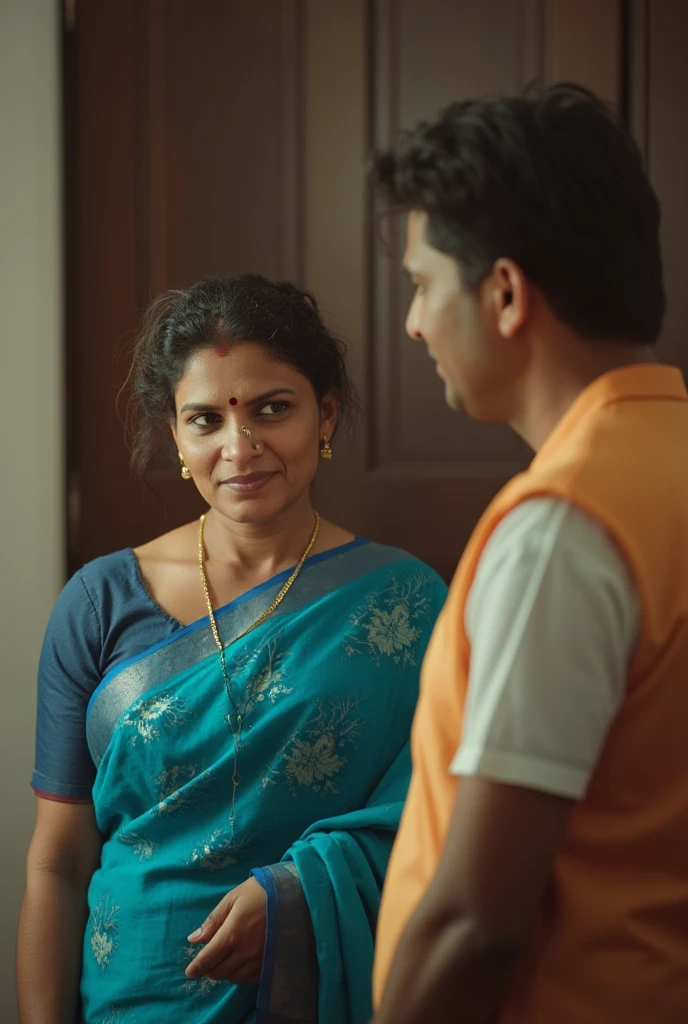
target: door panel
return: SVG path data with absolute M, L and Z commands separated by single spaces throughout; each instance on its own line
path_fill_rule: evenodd
M 688 173 L 688 124 L 685 113 L 688 108 L 688 80 L 685 42 L 688 35 L 688 6 L 679 0 L 647 0 L 644 5 L 646 17 L 644 39 L 647 57 L 640 83 L 645 99 L 645 131 L 644 139 L 647 168 L 663 207 L 661 234 L 667 298 L 667 313 L 660 345 L 660 354 L 666 360 L 680 366 L 688 377 L 688 350 L 685 334 L 688 317 L 688 290 L 686 286 L 686 240 L 688 236 L 688 193 L 685 186 Z
M 67 116 L 69 126 L 67 218 L 72 228 L 68 289 L 70 528 L 70 569 L 93 557 L 122 546 L 138 544 L 199 514 L 204 507 L 192 484 L 182 482 L 174 456 L 157 460 L 147 486 L 131 478 L 123 435 L 128 393 L 126 379 L 133 330 L 147 301 L 167 287 L 182 287 L 203 276 L 254 270 L 273 277 L 298 278 L 296 235 L 299 204 L 297 107 L 298 5 L 294 0 L 255 0 L 251 3 L 204 0 L 202 7 L 187 0 L 131 0 L 127 3 L 106 1 L 80 6 L 74 38 L 69 40 Z
M 405 339 L 404 320 L 410 295 L 399 269 L 402 241 L 397 225 L 383 250 L 363 169 L 370 150 L 459 97 L 519 88 L 531 79 L 565 72 L 617 99 L 621 0 L 454 0 L 251 0 L 101 0 L 80 6 L 66 52 L 67 159 L 70 536 L 70 567 L 117 547 L 139 543 L 200 513 L 202 505 L 191 484 L 182 483 L 174 458 L 157 461 L 149 490 L 130 478 L 122 430 L 129 343 L 140 311 L 151 296 L 209 274 L 254 270 L 310 287 L 331 323 L 347 340 L 364 411 L 356 434 L 336 437 L 334 461 L 321 467 L 315 501 L 321 512 L 359 533 L 408 548 L 449 577 L 478 515 L 505 480 L 528 461 L 524 446 L 504 428 L 479 425 L 446 409 L 442 387 L 422 347 Z
M 315 1 L 306 5 L 305 64 L 306 70 L 305 157 L 306 278 L 349 340 L 366 409 L 356 442 L 339 454 L 320 489 L 319 502 L 324 512 L 368 536 L 410 549 L 449 578 L 477 518 L 502 484 L 529 461 L 525 446 L 505 428 L 475 423 L 447 410 L 441 384 L 422 346 L 405 338 L 404 321 L 411 293 L 399 270 L 402 248 L 401 225 L 391 226 L 384 246 L 380 245 L 370 196 L 363 195 L 357 170 L 372 145 L 384 146 L 402 129 L 434 115 L 455 98 L 519 89 L 534 78 L 546 78 L 548 68 L 563 65 L 581 80 L 617 99 L 608 65 L 617 61 L 621 6 L 616 0 L 584 6 L 585 30 L 567 48 L 566 31 L 575 20 L 575 6 L 567 1 L 491 0 L 483 3 L 406 0 L 340 5 Z M 343 128 L 330 147 L 317 142 L 327 135 L 329 118 Z M 367 83 L 360 55 L 368 52 Z M 330 68 L 338 63 L 341 74 L 333 81 Z

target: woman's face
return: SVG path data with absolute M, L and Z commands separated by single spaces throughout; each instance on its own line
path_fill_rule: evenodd
M 337 420 L 337 402 L 330 395 L 319 406 L 311 382 L 294 368 L 275 359 L 266 347 L 253 342 L 232 342 L 198 350 L 189 359 L 175 394 L 176 420 L 171 425 L 175 441 L 201 495 L 211 507 L 235 522 L 258 523 L 269 521 L 289 508 L 307 493 L 317 471 L 320 440 L 324 433 L 331 437 Z

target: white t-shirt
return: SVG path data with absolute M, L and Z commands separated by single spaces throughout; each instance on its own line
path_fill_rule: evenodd
M 601 525 L 576 507 L 558 498 L 528 499 L 509 513 L 495 529 L 481 556 L 465 608 L 465 628 L 471 644 L 469 683 L 461 743 L 449 770 L 460 776 L 476 775 L 578 799 L 583 796 L 599 758 L 607 734 L 625 694 L 628 664 L 640 627 L 640 601 L 624 557 Z

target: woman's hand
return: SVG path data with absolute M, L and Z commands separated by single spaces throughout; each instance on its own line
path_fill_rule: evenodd
M 206 944 L 186 969 L 186 976 L 191 979 L 197 979 L 203 976 L 213 980 L 223 980 L 239 984 L 258 985 L 262 968 L 267 919 L 267 905 L 265 892 L 255 878 L 251 877 L 226 895 L 208 917 L 201 927 L 189 937 L 189 942 Z

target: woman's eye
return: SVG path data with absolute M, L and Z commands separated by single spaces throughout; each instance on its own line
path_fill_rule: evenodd
M 290 405 L 290 403 L 283 401 L 278 401 L 274 402 L 271 402 L 261 407 L 257 415 L 266 416 L 274 416 L 285 411 Z
M 190 422 L 202 427 L 206 427 L 214 424 L 221 420 L 217 413 L 202 413 L 192 418 Z

